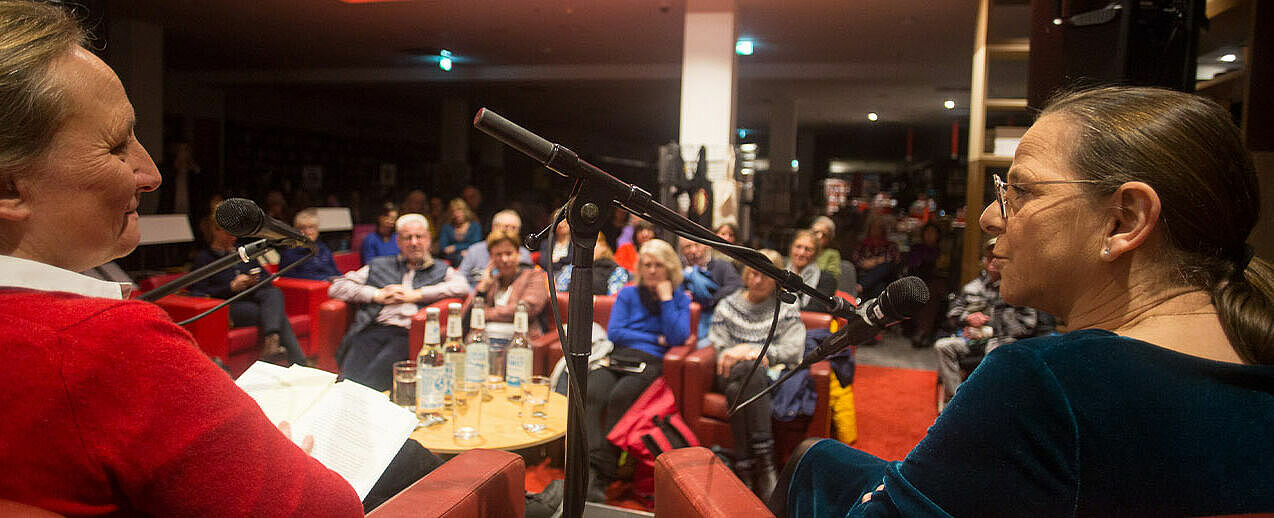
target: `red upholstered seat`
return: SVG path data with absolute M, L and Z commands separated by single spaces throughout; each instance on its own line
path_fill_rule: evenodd
M 369 518 L 427 517 L 482 518 L 522 517 L 525 512 L 525 467 L 523 459 L 516 454 L 493 450 L 470 450 L 451 459 L 368 514 Z
M 765 518 L 774 516 L 764 504 L 739 480 L 727 466 L 708 449 L 700 447 L 671 450 L 659 456 L 655 464 L 655 515 L 683 518 Z
M 683 417 L 694 432 L 702 445 L 716 444 L 728 448 L 734 447 L 728 416 L 729 404 L 725 395 L 714 391 L 716 354 L 714 349 L 706 347 L 690 353 L 685 359 L 682 369 L 684 392 L 681 399 Z M 773 421 L 773 430 L 775 441 L 775 462 L 781 465 L 799 442 L 809 437 L 830 437 L 830 391 L 831 369 L 828 362 L 820 362 L 811 366 L 809 370 L 818 398 L 814 415 L 809 417 L 800 417 L 787 422 Z M 801 312 L 802 319 L 807 329 L 826 329 L 831 324 L 832 316 L 823 313 Z

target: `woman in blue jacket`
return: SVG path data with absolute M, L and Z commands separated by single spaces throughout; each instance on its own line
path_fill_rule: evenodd
M 662 360 L 669 347 L 683 344 L 690 336 L 690 297 L 676 287 L 682 283 L 681 263 L 677 254 L 667 242 L 653 238 L 642 246 L 634 285 L 623 288 L 617 295 L 609 318 L 608 337 L 614 344 L 609 367 L 589 372 L 586 413 L 592 475 L 587 495 L 588 501 L 601 502 L 605 500 L 605 487 L 617 477 L 618 448 L 607 441 L 605 436 L 641 394 L 662 372 Z

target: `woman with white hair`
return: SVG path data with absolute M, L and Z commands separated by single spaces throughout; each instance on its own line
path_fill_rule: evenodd
M 811 225 L 810 229 L 818 239 L 821 251 L 814 261 L 820 270 L 826 271 L 838 278 L 842 275 L 841 266 L 842 257 L 839 251 L 831 245 L 835 235 L 836 227 L 835 223 L 828 216 L 818 216 Z

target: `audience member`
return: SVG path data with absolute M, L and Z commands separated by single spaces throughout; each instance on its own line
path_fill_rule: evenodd
M 1274 430 L 1274 311 L 1270 311 L 1274 271 L 1245 244 L 1257 223 L 1261 204 L 1257 173 L 1229 111 L 1204 98 L 1165 89 L 1137 87 L 1109 87 L 1059 94 L 1021 139 L 1007 177 L 993 176 L 996 199 L 980 214 L 981 229 L 998 237 L 991 262 L 1001 275 L 1001 294 L 1007 303 L 1034 307 L 1057 316 L 1071 331 L 1062 335 L 1038 337 L 999 347 L 983 360 L 917 446 L 900 462 L 888 462 L 829 439 L 806 445 L 778 504 L 790 516 L 1207 516 L 1273 512 Z
M 605 236 L 599 233 L 599 237 L 594 249 L 594 259 L 591 283 L 593 295 L 614 295 L 628 283 L 630 278 L 629 272 L 614 261 L 614 255 L 605 239 Z M 561 269 L 556 276 L 555 287 L 560 292 L 568 292 L 574 265 L 566 264 Z
M 771 382 L 763 369 L 753 375 L 745 388 L 743 382 L 766 341 L 778 299 L 775 294 L 776 281 L 747 266 L 741 276 L 746 289 L 734 292 L 718 304 L 709 335 L 709 341 L 717 352 L 715 385 L 726 395 L 728 401 L 743 401 L 759 393 Z M 771 398 L 766 394 L 729 419 L 735 447 L 735 470 L 741 480 L 764 500 L 775 487 L 776 475 L 772 459 L 774 442 L 771 426 Z M 804 352 L 805 330 L 797 305 L 781 304 L 774 337 L 762 362 L 767 366 L 783 365 L 793 369 Z M 765 249 L 760 251 L 777 268 L 783 268 L 782 256 L 774 250 Z
M 613 207 L 610 217 L 602 227 L 601 231 L 605 236 L 609 248 L 613 251 L 618 247 L 618 241 L 619 237 L 627 225 L 629 214 L 626 210 L 618 207 Z
M 925 282 L 931 296 L 929 302 L 911 318 L 902 322 L 902 329 L 914 347 L 927 347 L 933 344 L 936 328 L 946 302 L 938 295 L 947 293 L 947 281 L 945 272 L 941 270 L 938 263 L 942 256 L 940 247 L 941 231 L 937 224 L 930 222 L 923 225 L 920 231 L 921 241 L 912 244 L 905 255 L 906 275 L 917 276 Z
M 838 278 L 841 276 L 841 254 L 832 244 L 836 229 L 835 223 L 826 216 L 818 216 L 811 225 L 810 229 L 818 240 L 820 251 L 814 262 L 819 269 L 831 273 Z
M 814 260 L 819 251 L 817 238 L 811 230 L 801 230 L 796 232 L 791 243 L 786 269 L 801 276 L 803 283 L 816 288 L 819 292 L 829 296 L 834 296 L 837 284 L 836 278 L 828 272 L 819 269 Z M 822 302 L 806 294 L 798 294 L 799 306 L 802 311 L 828 312 L 832 309 Z
M 951 294 L 947 315 L 948 327 L 959 330 L 955 336 L 938 339 L 934 345 L 938 358 L 938 375 L 944 391 L 944 400 L 950 400 L 963 380 L 961 360 L 970 356 L 983 356 L 1000 346 L 1037 335 L 1037 328 L 1040 323 L 1040 316 L 1034 308 L 1008 305 L 1000 296 L 1000 269 L 993 260 L 996 239 L 992 238 L 986 243 L 981 261 L 983 268 L 978 277 L 966 284 L 958 294 Z
M 471 286 L 475 286 L 483 278 L 491 258 L 486 241 L 481 241 L 470 246 L 457 269 L 465 275 Z M 501 232 L 521 237 L 521 219 L 516 211 L 506 209 L 495 214 L 492 221 L 492 231 L 488 236 Z M 517 251 L 519 258 L 519 264 L 532 265 L 531 255 L 525 247 L 517 246 Z
M 713 316 L 714 309 L 721 300 L 742 288 L 742 282 L 738 274 L 730 263 L 712 258 L 710 247 L 681 237 L 679 242 L 685 266 L 683 270 L 683 282 L 679 287 L 690 292 L 692 300 L 700 304 L 701 310 L 697 335 L 700 340 L 706 340 Z
M 633 230 L 632 238 L 630 242 L 622 243 L 619 248 L 615 250 L 615 261 L 621 266 L 631 272 L 636 273 L 638 260 L 638 252 L 645 243 L 655 238 L 655 226 L 651 223 L 647 221 L 638 219 L 632 226 Z M 620 242 L 625 241 L 621 235 Z
M 394 232 L 396 222 L 399 217 L 399 211 L 393 203 L 386 203 L 382 205 L 377 218 L 377 226 L 375 231 L 364 238 L 360 246 L 360 254 L 362 262 L 365 266 L 374 258 L 384 256 L 395 256 L 400 253 L 397 237 Z
M 548 295 L 545 272 L 537 267 L 519 262 L 518 251 L 521 247 L 521 241 L 517 234 L 498 230 L 491 232 L 484 245 L 490 252 L 491 259 L 482 276 L 475 286 L 475 293 L 486 299 L 486 334 L 493 342 L 506 343 L 512 337 L 514 316 L 519 303 L 526 304 L 528 317 L 528 338 L 534 340 L 544 333 L 539 316 L 548 303 Z
M 726 241 L 733 244 L 738 244 L 739 229 L 737 225 L 732 222 L 726 222 L 717 226 L 714 232 L 717 236 Z M 735 268 L 736 272 L 742 273 L 743 265 L 734 259 L 714 248 L 712 252 L 714 258 L 720 260 L 729 262 Z
M 572 256 L 571 235 L 570 227 L 568 219 L 564 218 L 556 225 L 552 238 L 552 250 L 550 258 L 551 267 L 558 272 L 563 268 L 571 263 Z M 555 219 L 557 215 L 552 216 Z
M 861 287 L 860 296 L 865 299 L 876 298 L 884 288 L 896 278 L 901 257 L 897 244 L 888 239 L 890 219 L 882 215 L 876 215 L 867 222 L 867 234 L 855 250 L 851 259 L 856 268 L 858 283 Z
M 459 266 L 468 248 L 472 245 L 481 241 L 483 236 L 483 230 L 475 214 L 461 198 L 455 198 L 449 205 L 449 221 L 442 225 L 439 243 L 440 251 L 450 264 Z
M 615 348 L 609 356 L 610 367 L 590 371 L 588 375 L 588 392 L 586 405 L 587 433 L 592 474 L 587 493 L 587 501 L 600 502 L 605 500 L 605 489 L 610 481 L 617 479 L 618 449 L 604 437 L 641 394 L 662 372 L 663 358 L 669 347 L 683 343 L 690 337 L 689 315 L 691 302 L 686 293 L 676 288 L 682 281 L 680 260 L 671 246 L 662 240 L 650 239 L 641 249 L 636 285 L 623 288 L 617 296 L 611 312 L 607 333 Z
M 310 208 L 297 212 L 294 220 L 294 227 L 303 234 L 314 242 L 314 256 L 290 270 L 283 272 L 281 276 L 297 278 L 326 281 L 341 274 L 334 261 L 332 251 L 323 243 L 319 239 L 319 221 L 317 209 Z M 282 250 L 278 269 L 282 270 L 302 259 L 311 251 L 307 248 L 298 247 Z
M 427 211 L 428 207 L 428 198 L 425 192 L 419 189 L 413 189 L 405 196 L 399 207 L 400 214 L 420 214 L 425 216 L 429 215 Z
M 406 214 L 398 218 L 395 226 L 400 255 L 377 257 L 361 268 L 334 279 L 328 294 L 333 298 L 360 304 L 337 353 L 343 377 L 382 391 L 390 388 L 392 362 L 408 359 L 408 332 L 412 316 L 423 306 L 448 297 L 463 297 L 469 293 L 469 285 L 462 274 L 430 256 L 431 235 L 426 218 L 418 214 Z
M 256 326 L 261 347 L 260 358 L 269 361 L 285 360 L 289 363 L 305 365 L 305 357 L 286 313 L 283 292 L 271 284 L 266 284 L 256 289 L 244 297 L 229 304 L 228 308 L 231 327 Z M 254 261 L 238 262 L 228 269 L 222 270 L 191 285 L 189 291 L 197 295 L 225 299 L 257 285 L 264 277 L 261 263 Z M 214 221 L 210 227 L 211 233 L 207 237 L 207 247 L 196 253 L 192 266 L 196 269 L 211 263 L 228 254 L 236 254 L 236 237 L 223 229 Z

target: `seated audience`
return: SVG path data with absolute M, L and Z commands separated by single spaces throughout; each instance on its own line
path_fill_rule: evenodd
M 541 326 L 539 316 L 546 306 L 548 299 L 545 273 L 538 267 L 520 264 L 517 251 L 521 248 L 521 241 L 517 234 L 494 230 L 485 241 L 485 248 L 490 251 L 491 259 L 482 276 L 475 286 L 475 293 L 484 297 L 486 303 L 485 316 L 487 336 L 494 342 L 506 343 L 512 337 L 514 316 L 519 303 L 526 303 L 528 318 L 528 338 L 533 340 L 543 334 L 544 330 Z
M 778 300 L 775 294 L 777 282 L 749 267 L 744 269 L 742 278 L 745 289 L 733 293 L 718 303 L 708 339 L 717 352 L 716 369 L 716 389 L 724 393 L 728 401 L 743 401 L 762 391 L 770 382 L 764 366 L 754 374 L 746 387 L 742 384 L 766 340 Z M 772 459 L 774 444 L 772 431 L 770 395 L 765 395 L 729 418 L 735 447 L 735 470 L 741 480 L 764 500 L 775 487 L 776 474 Z M 782 304 L 779 309 L 779 318 L 773 340 L 762 362 L 766 366 L 781 365 L 795 367 L 804 352 L 805 328 L 795 304 Z M 778 269 L 783 267 L 782 257 L 774 250 L 760 250 Z
M 281 276 L 296 278 L 325 281 L 342 274 L 334 263 L 332 251 L 323 243 L 319 240 L 318 211 L 312 207 L 298 212 L 294 219 L 294 227 L 315 243 L 314 256 L 303 262 L 290 270 L 283 272 Z M 298 247 L 282 250 L 278 269 L 282 270 L 305 257 L 311 251 L 307 248 Z
M 592 291 L 594 295 L 614 295 L 628 283 L 630 278 L 628 271 L 618 265 L 614 260 L 614 255 L 605 239 L 605 235 L 600 235 L 594 249 L 594 261 L 592 271 Z M 556 276 L 555 287 L 560 292 L 568 292 L 573 268 L 572 264 L 565 264 Z
M 981 229 L 997 237 L 991 262 L 1001 275 L 1000 294 L 1008 304 L 1033 307 L 1057 316 L 1072 332 L 1017 341 L 989 353 L 930 428 L 925 438 L 900 462 L 887 461 L 828 439 L 808 445 L 786 486 L 775 492 L 788 516 L 1211 516 L 1274 512 L 1274 440 L 1274 312 L 1271 308 L 1274 271 L 1246 245 L 1260 212 L 1258 176 L 1229 110 L 1203 98 L 1163 88 L 1107 87 L 1059 94 L 1021 139 L 1006 177 L 993 176 L 996 199 L 980 214 Z
M 730 243 L 738 243 L 737 238 L 739 234 L 738 226 L 735 223 L 729 222 L 718 225 L 714 232 L 720 238 Z M 736 272 L 742 273 L 743 264 L 715 249 L 712 252 L 714 258 L 720 260 L 727 261 L 735 268 Z
M 821 270 L 832 273 L 838 279 L 841 275 L 841 254 L 833 245 L 836 227 L 835 223 L 828 216 L 817 216 L 809 228 L 818 240 L 820 251 L 814 262 Z
M 954 336 L 938 339 L 934 345 L 938 358 L 938 375 L 944 391 L 944 400 L 949 400 L 963 380 L 960 361 L 967 356 L 981 356 L 989 353 L 997 347 L 1036 335 L 1041 317 L 1034 308 L 1011 306 L 1002 299 L 999 292 L 1001 278 L 999 268 L 992 259 L 996 238 L 991 238 L 985 245 L 982 260 L 983 269 L 978 277 L 966 284 L 958 294 L 951 294 L 948 313 L 949 327 L 960 331 Z
M 0 438 L 4 470 L 0 477 L 0 498 L 62 515 L 239 516 L 362 516 L 363 508 L 354 489 L 341 477 L 308 455 L 265 417 L 258 405 L 202 353 L 190 336 L 155 305 L 129 300 L 121 285 L 75 274 L 129 254 L 141 239 L 135 212 L 140 196 L 161 184 L 158 170 L 133 132 L 133 110 L 122 85 L 110 67 L 81 45 L 89 41 L 73 17 L 53 3 L 4 0 L 0 4 L 0 114 L 0 242 L 0 362 L 13 367 L 0 370 L 0 380 L 11 396 L 0 399 L 0 412 L 7 417 Z
M 721 300 L 739 290 L 742 285 L 741 279 L 730 263 L 712 258 L 710 247 L 681 237 L 679 241 L 684 263 L 683 273 L 684 281 L 679 287 L 690 292 L 692 301 L 700 303 L 701 311 L 697 336 L 702 340 L 707 339 L 714 309 Z
M 801 276 L 803 283 L 816 288 L 819 292 L 834 297 L 837 285 L 835 276 L 818 268 L 814 261 L 819 251 L 817 238 L 811 230 L 798 230 L 791 243 L 786 269 Z M 827 312 L 832 311 L 824 303 L 806 294 L 798 294 L 799 307 L 803 311 Z
M 486 241 L 482 241 L 471 245 L 457 269 L 465 275 L 470 285 L 476 286 L 483 276 L 487 268 L 491 258 Z M 520 237 L 521 225 L 521 220 L 516 211 L 510 210 L 503 210 L 494 215 L 492 223 L 492 232 L 488 236 L 500 232 Z M 525 247 L 518 246 L 516 251 L 519 257 L 519 264 L 532 265 L 531 255 Z
M 481 241 L 483 237 L 483 230 L 474 213 L 462 199 L 456 197 L 449 205 L 449 221 L 442 225 L 439 242 L 440 252 L 451 265 L 460 265 L 464 255 L 470 246 Z
M 550 258 L 551 266 L 555 271 L 558 271 L 571 263 L 572 253 L 570 225 L 567 219 L 564 218 L 555 226 L 552 238 L 552 250 Z M 554 220 L 557 216 L 556 213 L 553 216 Z
M 589 371 L 586 413 L 590 464 L 592 469 L 587 495 L 587 501 L 600 502 L 605 500 L 605 489 L 610 482 L 618 478 L 618 449 L 606 439 L 606 435 L 641 394 L 662 373 L 663 359 L 669 347 L 684 343 L 690 336 L 690 298 L 677 287 L 682 280 L 680 259 L 670 245 L 662 240 L 651 239 L 642 246 L 636 285 L 623 288 L 618 294 L 611 311 L 607 333 L 615 347 L 609 356 L 610 367 Z
M 850 258 L 856 269 L 858 282 L 861 287 L 860 296 L 864 299 L 876 298 L 889 283 L 897 278 L 898 267 L 901 263 L 901 256 L 897 244 L 888 239 L 888 232 L 890 221 L 887 216 L 877 215 L 867 222 L 867 233 Z
M 395 256 L 399 254 L 398 240 L 394 233 L 395 223 L 399 216 L 399 211 L 393 203 L 385 203 L 381 208 L 377 221 L 376 231 L 366 236 L 360 246 L 360 253 L 362 264 L 366 265 L 374 258 L 384 256 Z
M 343 377 L 381 391 L 390 389 L 392 362 L 408 359 L 408 337 L 411 318 L 424 306 L 447 297 L 462 297 L 468 294 L 469 286 L 463 275 L 430 255 L 429 250 L 432 239 L 426 218 L 418 214 L 407 214 L 399 217 L 395 225 L 400 255 L 376 257 L 366 266 L 334 279 L 328 293 L 333 298 L 360 304 L 355 311 L 353 319 L 336 355 Z
M 271 284 L 267 284 L 256 289 L 243 298 L 230 303 L 228 307 L 231 327 L 257 326 L 261 348 L 260 359 L 274 362 L 286 359 L 287 363 L 305 364 L 305 357 L 286 313 L 283 292 Z M 232 266 L 191 285 L 188 290 L 193 294 L 223 299 L 227 299 L 258 284 L 264 277 L 262 264 L 254 260 L 249 262 L 237 262 Z M 213 262 L 228 254 L 236 254 L 236 238 L 216 224 L 214 220 L 210 220 L 208 246 L 196 253 L 192 267 L 196 269 Z

